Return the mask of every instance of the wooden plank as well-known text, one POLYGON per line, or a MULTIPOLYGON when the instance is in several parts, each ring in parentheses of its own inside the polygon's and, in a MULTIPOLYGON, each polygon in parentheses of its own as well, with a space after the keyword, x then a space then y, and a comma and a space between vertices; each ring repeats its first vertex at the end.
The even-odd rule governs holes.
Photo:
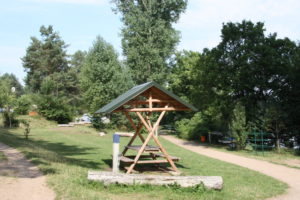
MULTIPOLYGON (((174 161, 179 161, 181 158, 169 155, 170 158, 174 161)), ((153 153, 154 156, 159 157, 164 157, 165 159, 165 155, 161 153, 153 153)))
MULTIPOLYGON (((150 155, 142 155, 141 154, 140 159, 148 159, 153 157, 150 155)), ((126 157, 131 158, 129 159, 135 160, 133 159, 137 156, 135 155, 127 155, 126 157)))
POLYGON ((120 158, 120 162, 128 163, 132 163, 135 161, 131 158, 126 156, 120 156, 119 160, 120 158))
POLYGON ((140 184, 163 185, 172 185, 176 184, 182 187, 193 187, 198 185, 203 184, 205 188, 210 189, 221 190, 223 186, 223 181, 222 177, 218 176, 174 176, 141 174, 125 174, 108 172, 100 171, 88 171, 88 180, 99 181, 106 185, 113 184, 120 184, 133 185, 140 184))
POLYGON ((155 164, 164 163, 168 163, 168 161, 166 160, 139 160, 138 159, 137 164, 155 164))
MULTIPOLYGON (((148 145, 147 144, 144 151, 146 152, 147 151, 158 151, 160 150, 159 147, 148 145)), ((139 151, 141 149, 142 145, 132 145, 130 146, 126 146, 126 148, 133 150, 139 151)))
POLYGON ((121 112, 119 111, 128 112, 153 112, 170 111, 190 111, 190 109, 185 107, 175 107, 161 108, 163 107, 159 108, 153 107, 152 109, 148 108, 133 108, 129 109, 119 110, 113 111, 116 112, 121 112))
MULTIPOLYGON (((151 155, 142 155, 141 154, 140 159, 147 159, 152 158, 152 155, 156 157, 165 157, 163 154, 155 152, 154 152, 150 154, 153 154, 151 155)), ((172 160, 176 162, 180 160, 180 159, 179 157, 171 156, 169 155, 172 160)), ((136 158, 135 157, 135 155, 129 155, 128 157, 128 155, 125 157, 132 159, 136 158)))

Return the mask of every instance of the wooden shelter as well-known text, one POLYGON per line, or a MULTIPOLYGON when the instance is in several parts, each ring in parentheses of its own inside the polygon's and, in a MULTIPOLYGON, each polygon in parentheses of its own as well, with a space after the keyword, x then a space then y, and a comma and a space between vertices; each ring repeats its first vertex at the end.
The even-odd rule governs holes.
POLYGON ((195 107, 185 102, 171 92, 166 90, 155 82, 149 82, 134 87, 118 97, 111 102, 100 109, 95 113, 102 113, 123 112, 129 121, 135 132, 129 143, 125 147, 119 160, 124 163, 130 164, 127 173, 131 173, 136 164, 145 164, 152 163, 156 164, 161 163, 169 163, 175 172, 179 172, 174 162, 179 160, 179 158, 169 155, 164 147, 163 147, 155 133, 163 117, 167 111, 196 111, 195 107), (140 123, 135 124, 129 113, 130 112, 136 113, 140 123), (155 123, 151 121, 151 116, 153 112, 161 112, 155 123), (126 154, 129 149, 137 151, 136 156, 126 156, 126 154), (144 126, 148 132, 146 139, 140 132, 144 126), (142 141, 142 145, 132 145, 137 137, 142 141), (157 146, 153 146, 148 144, 152 138, 157 146))

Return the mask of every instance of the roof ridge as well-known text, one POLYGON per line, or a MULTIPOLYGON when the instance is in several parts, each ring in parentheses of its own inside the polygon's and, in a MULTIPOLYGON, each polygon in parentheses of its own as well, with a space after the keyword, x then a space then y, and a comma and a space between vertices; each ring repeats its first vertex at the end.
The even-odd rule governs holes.
POLYGON ((120 95, 109 103, 107 104, 97 111, 95 112, 98 113, 110 113, 117 109, 132 99, 136 97, 145 91, 152 87, 154 87, 161 91, 167 95, 174 99, 188 108, 194 111, 198 110, 193 106, 191 104, 187 103, 174 94, 170 91, 167 90, 155 82, 153 81, 149 82, 147 82, 133 87, 124 93, 120 95))

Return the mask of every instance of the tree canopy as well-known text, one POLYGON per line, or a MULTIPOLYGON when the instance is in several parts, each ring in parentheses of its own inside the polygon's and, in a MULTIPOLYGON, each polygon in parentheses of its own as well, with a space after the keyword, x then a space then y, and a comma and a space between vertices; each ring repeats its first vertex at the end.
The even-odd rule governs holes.
POLYGON ((58 33, 54 31, 52 26, 44 27, 46 26, 41 26, 40 31, 41 37, 40 41, 37 37, 31 37, 31 42, 29 46, 26 51, 26 55, 22 59, 24 68, 27 73, 25 80, 26 85, 32 92, 36 92, 40 90, 41 84, 44 78, 47 76, 57 72, 63 72, 67 71, 69 67, 68 64, 66 50, 67 45, 65 43, 61 38, 58 33))
POLYGON ((102 39, 99 35, 94 42, 92 48, 88 52, 84 63, 82 68, 81 75, 81 84, 83 95, 85 101, 88 106, 88 110, 93 113, 94 112, 125 91, 132 85, 129 73, 126 73, 126 69, 122 67, 118 59, 118 55, 112 46, 102 39))
POLYGON ((116 6, 116 10, 122 15, 121 19, 124 26, 121 32, 123 53, 126 59, 126 64, 131 70, 133 79, 136 84, 140 84, 148 81, 153 80, 161 84, 165 82, 166 77, 168 70, 168 64, 175 50, 175 48, 179 41, 179 32, 173 28, 172 24, 178 21, 180 15, 185 9, 187 4, 187 0, 167 0, 160 2, 161 1, 143 0, 134 0, 130 1, 124 0, 113 0, 116 6))

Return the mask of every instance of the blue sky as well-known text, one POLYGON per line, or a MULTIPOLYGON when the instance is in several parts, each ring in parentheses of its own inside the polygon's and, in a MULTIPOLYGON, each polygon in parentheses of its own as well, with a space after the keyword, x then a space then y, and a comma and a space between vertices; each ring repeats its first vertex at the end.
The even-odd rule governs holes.
MULTIPOLYGON (((94 39, 99 35, 114 46, 117 51, 121 54, 121 45, 120 30, 123 24, 119 21, 120 17, 112 12, 112 5, 109 0, 0 0, 0 74, 7 73, 14 73, 21 82, 25 75, 20 58, 24 56, 26 48, 30 45, 30 36, 39 36, 39 29, 41 25, 53 25, 55 30, 58 31, 63 40, 70 45, 67 52, 71 54, 78 50, 88 50, 91 46, 94 39)), ((240 22, 244 19, 255 22, 260 21, 264 22, 268 33, 277 32, 279 37, 288 37, 295 41, 300 41, 300 1, 296 0, 189 0, 188 8, 179 21, 175 26, 177 30, 181 31, 181 41, 177 50, 185 49, 189 50, 200 51, 206 47, 210 48, 215 46, 220 40, 220 30, 224 21, 240 22)))

